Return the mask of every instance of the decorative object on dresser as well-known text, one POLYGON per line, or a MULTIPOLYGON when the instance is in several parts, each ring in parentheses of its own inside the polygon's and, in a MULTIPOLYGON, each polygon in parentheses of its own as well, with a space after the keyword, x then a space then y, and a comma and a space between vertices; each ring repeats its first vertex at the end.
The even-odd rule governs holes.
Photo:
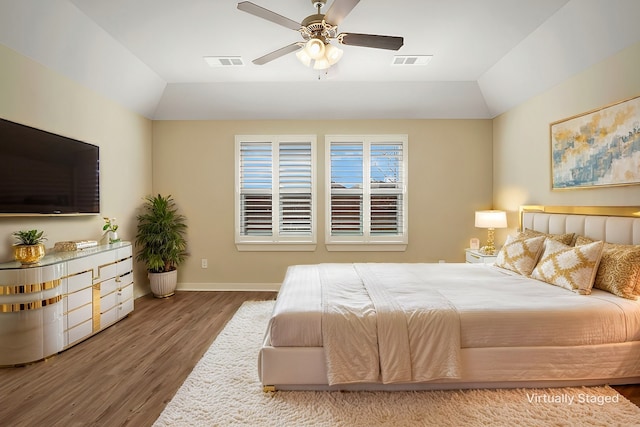
POLYGON ((24 265, 30 265, 36 263, 45 256, 45 249, 43 241, 48 240, 44 236, 44 232, 36 229, 31 230, 23 230, 12 233, 17 242, 14 246, 14 259, 20 262, 24 265))
POLYGON ((498 210, 484 210, 475 212, 475 227, 480 228, 487 228, 488 230, 487 244, 480 249, 480 252, 487 255, 494 255, 496 251, 494 244, 494 232, 496 228, 506 228, 507 226, 506 212, 498 210))
POLYGON ((0 263, 0 366, 13 366, 39 361, 66 349, 87 338, 123 318, 134 309, 132 248, 130 243, 123 242, 111 245, 105 245, 78 251, 55 252, 51 251, 36 264, 26 269, 19 262, 0 263))
POLYGON ((103 231, 108 238, 108 243, 112 244, 120 241, 117 231, 119 227, 116 223, 116 218, 103 217, 105 223, 103 227, 103 231))
POLYGON ((136 259, 144 263, 148 271, 151 290, 155 297, 164 298, 174 295, 177 284, 177 268, 187 256, 185 235, 187 230, 186 217, 178 212, 177 206, 171 195, 165 196, 159 194, 155 196, 146 196, 143 208, 143 212, 137 216, 138 223, 135 243, 139 248, 136 259))
POLYGON ((56 242, 53 249, 57 252, 73 251, 86 249, 91 248, 98 246, 98 242, 94 240, 80 240, 78 241, 72 241, 56 242))

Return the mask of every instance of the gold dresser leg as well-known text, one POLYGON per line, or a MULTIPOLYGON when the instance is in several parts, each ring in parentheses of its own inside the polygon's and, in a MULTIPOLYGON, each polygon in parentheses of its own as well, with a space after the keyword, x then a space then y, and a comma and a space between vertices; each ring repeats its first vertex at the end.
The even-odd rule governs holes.
POLYGON ((263 392, 267 393, 268 392, 276 392, 276 387, 273 385, 263 385, 263 392))

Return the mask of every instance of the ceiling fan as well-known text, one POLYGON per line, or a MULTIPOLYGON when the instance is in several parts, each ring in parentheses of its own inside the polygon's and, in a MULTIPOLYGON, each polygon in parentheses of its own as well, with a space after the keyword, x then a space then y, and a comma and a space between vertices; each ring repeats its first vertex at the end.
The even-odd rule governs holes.
POLYGON ((306 66, 321 70, 326 69, 340 60, 343 51, 329 42, 336 39, 339 44, 392 50, 398 50, 403 44, 403 37, 354 33, 338 33, 337 27, 358 3, 361 0, 334 0, 325 15, 321 13, 321 8, 326 4, 326 0, 311 0, 313 6, 317 8, 317 13, 308 16, 299 23, 248 1, 238 2, 237 9, 288 28, 298 31, 301 35, 304 41, 295 42, 267 54, 252 61, 255 65, 263 65, 287 54, 297 51, 296 56, 306 66))

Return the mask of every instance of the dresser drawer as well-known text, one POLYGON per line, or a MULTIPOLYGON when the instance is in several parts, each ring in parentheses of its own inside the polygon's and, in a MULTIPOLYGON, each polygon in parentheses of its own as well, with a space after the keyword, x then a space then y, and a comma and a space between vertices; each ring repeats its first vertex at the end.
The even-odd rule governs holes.
POLYGON ((70 346, 79 341, 91 335, 93 331, 93 325, 91 319, 78 325, 72 328, 67 331, 67 346, 70 346))
POLYGON ((119 291, 117 292, 114 291, 100 298, 100 312, 103 313, 111 309, 118 304, 118 295, 119 291))
POLYGON ((68 294, 66 300, 67 300, 65 310, 68 312, 86 304, 91 304, 93 295, 92 288, 90 287, 77 292, 72 293, 68 294))
POLYGON ((117 268, 117 275, 120 276, 124 275, 131 272, 133 268, 132 259, 133 258, 128 258, 123 260, 122 260, 116 264, 117 268))
POLYGON ((130 284, 129 285, 122 288, 121 289, 118 293, 118 300, 121 304, 124 301, 129 300, 133 300, 133 286, 134 285, 130 284))
POLYGON ((83 273, 73 275, 67 278, 67 292, 72 293, 92 286, 92 271, 88 271, 83 273))
POLYGON ((103 265, 111 263, 115 261, 115 254, 111 251, 107 251, 105 252, 99 253, 88 256, 70 260, 67 263, 68 274, 70 275, 89 270, 93 270, 97 265, 103 265))
POLYGON ((466 259, 465 257, 467 263, 472 263, 493 264, 498 256, 495 255, 488 255, 477 252, 473 250, 466 250, 466 259))
POLYGON ((116 257, 119 260, 132 256, 132 247, 133 246, 129 245, 127 246, 122 248, 118 248, 116 257))
POLYGON ((70 329, 84 322, 92 319, 93 309, 92 304, 87 304, 85 305, 70 311, 67 314, 67 323, 66 328, 70 329))
POLYGON ((101 329, 106 327, 114 323, 118 320, 118 307, 114 307, 109 310, 105 312, 100 315, 100 327, 101 329))
POLYGON ((94 279, 94 283, 102 282, 112 278, 116 277, 117 273, 117 263, 110 263, 112 264, 104 265, 100 266, 98 270, 98 277, 94 279))
POLYGON ((130 313, 134 310, 134 302, 133 298, 131 298, 121 304, 117 307, 118 313, 117 312, 119 320, 120 319, 124 317, 130 313))
POLYGON ((100 283, 100 296, 103 297, 107 295, 116 291, 119 287, 119 282, 118 284, 116 280, 117 279, 113 278, 100 283))

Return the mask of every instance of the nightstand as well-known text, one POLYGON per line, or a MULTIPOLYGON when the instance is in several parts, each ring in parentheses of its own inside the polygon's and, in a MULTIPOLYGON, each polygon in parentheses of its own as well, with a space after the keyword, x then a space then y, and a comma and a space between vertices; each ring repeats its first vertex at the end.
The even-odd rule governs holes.
POLYGON ((497 250, 495 255, 491 255, 483 254, 477 250, 471 249, 465 249, 466 255, 466 263, 474 263, 493 264, 497 257, 497 250))

